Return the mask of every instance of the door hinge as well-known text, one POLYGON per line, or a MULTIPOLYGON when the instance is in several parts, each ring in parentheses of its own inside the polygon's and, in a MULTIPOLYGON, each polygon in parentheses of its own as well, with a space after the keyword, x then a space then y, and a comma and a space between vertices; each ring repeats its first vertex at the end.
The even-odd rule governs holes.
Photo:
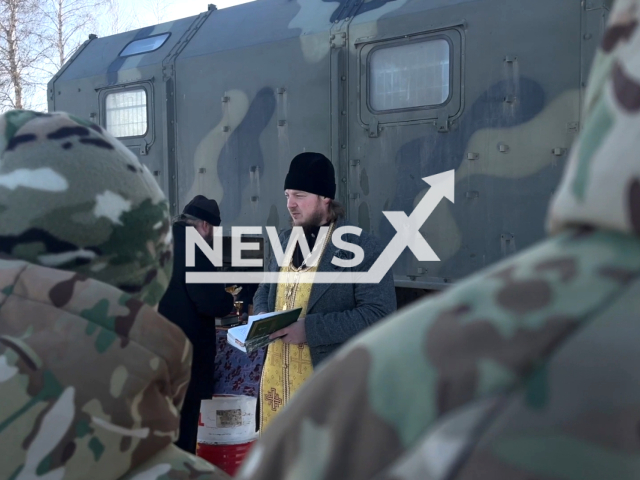
POLYGON ((379 123, 377 118, 376 117, 372 117, 369 124, 368 129, 370 139, 371 138, 377 138, 379 135, 379 123))
POLYGON ((437 123, 436 121, 437 131, 440 132, 448 132, 449 130, 449 121, 448 114, 445 110, 438 115, 437 123))

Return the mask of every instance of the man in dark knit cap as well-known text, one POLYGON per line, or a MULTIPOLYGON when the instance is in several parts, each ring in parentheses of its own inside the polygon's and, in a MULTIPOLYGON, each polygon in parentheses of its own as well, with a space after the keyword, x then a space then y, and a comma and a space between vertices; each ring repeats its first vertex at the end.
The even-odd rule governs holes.
MULTIPOLYGON (((268 346, 260 388, 260 425, 262 431, 319 365, 345 342, 369 326, 397 309, 392 273, 389 271, 379 284, 322 284, 298 283, 296 273, 335 272, 341 269, 332 263, 334 257, 351 260, 354 254, 337 249, 330 240, 335 229, 348 225, 344 218, 344 208, 334 200, 336 191, 335 174, 331 161, 322 154, 308 152, 297 155, 292 161, 284 183, 284 191, 293 227, 302 227, 309 247, 313 251, 317 241, 323 241, 317 247, 321 253, 319 261, 306 263, 299 243, 294 251, 285 257, 281 269, 273 259, 269 271, 279 271, 281 280, 276 284, 260 284, 254 298, 254 312, 269 312, 303 308, 298 322, 273 334, 277 340, 268 346), (327 235, 320 235, 321 227, 326 227, 327 235)), ((377 240, 365 232, 359 235, 345 234, 342 239, 361 248, 366 256, 359 265, 350 269, 354 272, 368 271, 383 250, 377 240)), ((288 244, 292 230, 288 230, 279 235, 282 247, 288 244)))
POLYGON ((221 224, 220 212, 217 201, 198 195, 185 206, 182 214, 177 217, 173 224, 174 250, 174 261, 173 274, 167 290, 159 305, 159 312, 182 329, 193 345, 193 358, 190 383, 181 413, 180 437, 175 445, 194 454, 196 449, 198 421, 201 400, 211 398, 214 392, 214 365, 216 354, 216 340, 215 317, 222 317, 230 313, 234 306, 233 296, 226 292, 222 284, 185 284, 185 273, 189 270, 201 272, 215 271, 215 268, 199 248, 195 248, 195 267, 187 268, 185 258, 186 228, 191 225, 211 246, 213 239, 213 229, 221 224))

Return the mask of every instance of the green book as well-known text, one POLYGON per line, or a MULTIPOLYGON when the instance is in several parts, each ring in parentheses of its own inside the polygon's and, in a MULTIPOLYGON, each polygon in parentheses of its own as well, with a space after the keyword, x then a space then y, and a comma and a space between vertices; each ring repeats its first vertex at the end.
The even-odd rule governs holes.
POLYGON ((302 310, 302 307, 290 310, 268 313, 260 315, 250 316, 247 325, 243 325, 231 328, 227 331, 227 340, 229 344, 246 353, 249 353, 274 341, 269 339, 269 335, 292 324, 297 321, 302 310))

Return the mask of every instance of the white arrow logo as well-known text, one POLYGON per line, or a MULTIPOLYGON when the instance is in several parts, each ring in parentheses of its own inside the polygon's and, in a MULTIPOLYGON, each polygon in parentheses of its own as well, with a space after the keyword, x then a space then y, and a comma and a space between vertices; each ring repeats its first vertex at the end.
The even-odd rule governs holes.
POLYGON ((450 170, 442 173, 423 178, 431 187, 408 218, 404 212, 395 211, 383 213, 396 230, 396 234, 367 274, 373 277, 374 282, 370 279, 367 283, 376 283, 380 281, 402 253, 408 246, 419 261, 439 261, 439 258, 421 234, 419 230, 444 197, 454 203, 455 184, 455 170, 450 170))
MULTIPOLYGON (((440 261, 438 257, 421 233, 420 229, 444 197, 454 204, 455 182, 455 170, 450 170, 445 172, 421 179, 431 187, 409 216, 400 211, 382 212, 396 230, 396 234, 369 270, 365 272, 356 272, 349 270, 330 272, 301 273, 296 279, 301 283, 379 283, 407 246, 419 261, 440 261)), ((276 283, 280 281, 288 281, 278 272, 186 272, 186 283, 276 283)))

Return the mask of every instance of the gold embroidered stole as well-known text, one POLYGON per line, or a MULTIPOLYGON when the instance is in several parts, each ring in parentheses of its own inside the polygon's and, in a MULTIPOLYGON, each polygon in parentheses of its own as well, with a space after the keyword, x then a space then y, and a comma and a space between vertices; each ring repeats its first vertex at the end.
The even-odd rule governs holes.
MULTIPOLYGON (((309 348, 307 344, 286 344, 281 340, 277 340, 269 345, 264 363, 260 385, 260 432, 263 433, 265 428, 288 402, 291 397, 310 376, 313 372, 309 348)), ((300 273, 314 274, 335 228, 332 222, 323 244, 319 259, 314 267, 307 267, 303 264, 297 270, 293 265, 292 261, 294 249, 286 257, 280 272, 276 295, 276 306, 275 311, 289 310, 295 308, 303 308, 299 317, 305 317, 311 291, 312 283, 298 283, 298 277, 300 273)))

